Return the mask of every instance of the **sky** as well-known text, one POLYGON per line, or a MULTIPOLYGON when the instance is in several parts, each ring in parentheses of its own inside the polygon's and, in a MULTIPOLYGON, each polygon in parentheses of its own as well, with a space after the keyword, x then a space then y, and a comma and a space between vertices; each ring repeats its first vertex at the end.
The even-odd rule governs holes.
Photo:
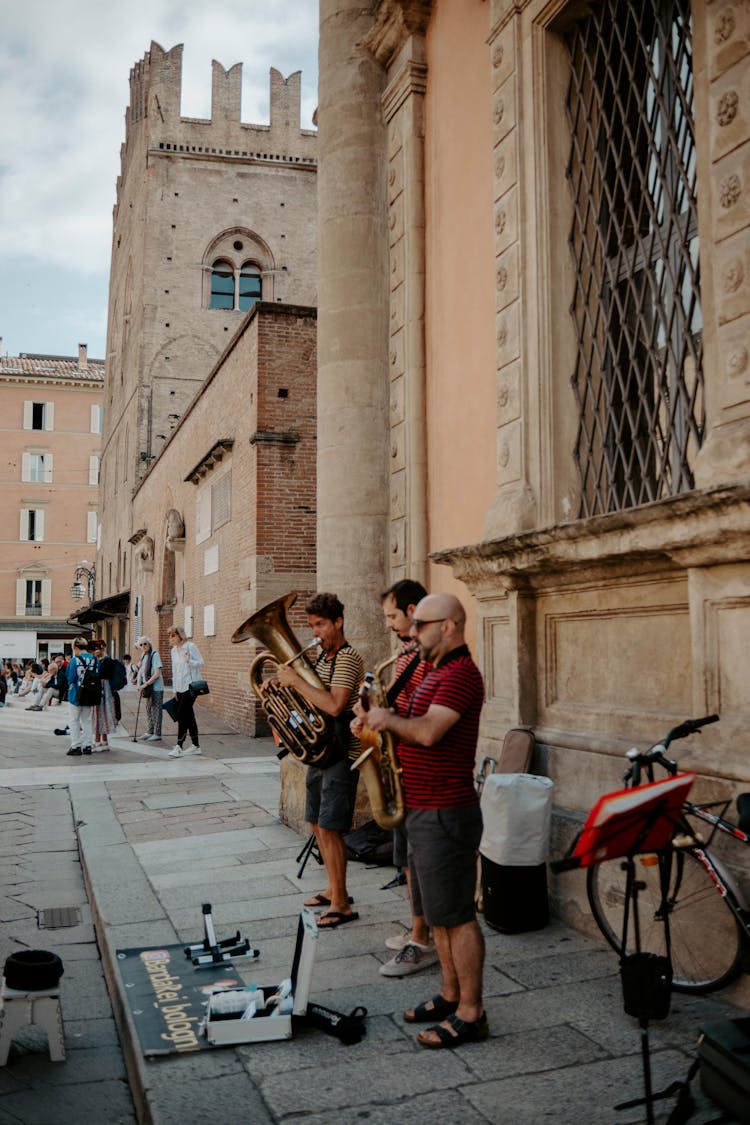
POLYGON ((217 0, 129 0, 128 4, 109 4, 100 0, 26 0, 22 3, 0 0, 0 333, 2 354, 38 353, 73 356, 84 342, 92 359, 105 357, 109 262, 113 211, 131 67, 145 55, 153 39, 166 50, 183 43, 182 115, 210 118, 212 58, 227 68, 243 62, 242 122, 260 124, 269 123, 269 69, 274 66, 285 77, 302 70, 302 128, 310 128, 317 101, 318 0, 217 0))

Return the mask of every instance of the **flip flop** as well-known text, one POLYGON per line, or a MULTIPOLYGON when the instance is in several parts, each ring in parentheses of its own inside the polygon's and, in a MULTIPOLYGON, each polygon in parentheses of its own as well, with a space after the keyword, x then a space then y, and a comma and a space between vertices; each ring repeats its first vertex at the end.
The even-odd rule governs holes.
POLYGON ((360 915, 356 912, 345 913, 337 911, 330 911, 320 916, 317 921, 317 926, 319 930, 334 929, 341 925, 357 920, 360 915), (324 919, 332 919, 332 921, 326 923, 324 919))
MULTIPOLYGON (((331 899, 322 893, 319 893, 305 900, 304 901, 303 905, 307 907, 322 907, 331 906, 331 899)), ((348 900, 350 904, 354 901, 352 896, 349 896, 348 900)))

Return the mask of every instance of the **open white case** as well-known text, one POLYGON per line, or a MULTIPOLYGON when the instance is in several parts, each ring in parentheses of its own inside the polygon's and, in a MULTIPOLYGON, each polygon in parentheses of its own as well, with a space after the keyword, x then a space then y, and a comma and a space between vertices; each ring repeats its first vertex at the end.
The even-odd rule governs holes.
MULTIPOLYGON (((212 1046, 271 1041, 291 1038, 293 1031, 292 1016, 304 1015, 307 1010, 312 978, 312 972, 318 940, 318 930, 315 916, 310 908, 304 908, 300 915, 293 961, 290 977, 291 981, 291 1011, 267 1010, 264 1006, 250 1018, 242 1018, 242 1011, 227 1013, 218 1012, 214 1006, 219 1004, 213 998, 222 996, 222 990, 213 993, 209 999, 203 1031, 212 1046)), ((277 983, 257 986, 265 1005, 277 992, 279 987, 277 983)), ((252 999, 252 994, 248 993, 248 1004, 252 999)))

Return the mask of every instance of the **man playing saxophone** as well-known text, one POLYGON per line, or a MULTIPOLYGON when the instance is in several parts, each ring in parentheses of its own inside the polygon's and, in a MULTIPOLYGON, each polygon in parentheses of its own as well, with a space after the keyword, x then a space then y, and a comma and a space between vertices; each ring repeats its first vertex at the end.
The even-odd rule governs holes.
POLYGON ((449 1048, 483 1039, 490 1033, 482 1002, 484 942, 475 913, 476 857, 482 829, 481 816, 473 776, 483 691, 483 681, 464 641, 465 611, 453 595, 435 594, 421 599, 414 612, 409 634, 420 642, 421 657, 434 665, 410 699, 408 715, 402 716, 387 708, 355 709, 355 713, 373 730, 390 731, 400 740, 399 753, 407 811, 408 854, 412 885, 418 888, 427 924, 431 926, 441 966, 441 993, 404 1012, 406 1022, 433 1024, 416 1037, 421 1046, 434 1049, 449 1048))
POLYGON ((315 665, 315 670, 324 687, 313 686, 288 665, 280 664, 277 671, 278 681, 285 687, 293 687, 316 709, 338 721, 336 725, 344 742, 341 759, 324 770, 312 765, 307 767, 306 786, 306 818, 311 824, 327 874, 328 884, 325 890, 306 900, 305 905, 327 907, 327 911, 318 918, 318 929, 331 929, 357 919, 359 914, 352 911, 346 883, 347 858, 343 835, 351 829, 359 774, 351 769, 351 763, 360 753, 359 742, 349 729, 351 713, 364 672, 362 659, 344 637, 344 606, 334 593, 317 593, 305 606, 309 626, 320 642, 321 653, 315 665))
MULTIPOLYGON (((409 634, 413 614, 416 606, 428 593, 419 581, 404 579, 395 583, 382 594, 380 599, 386 626, 402 641, 402 650, 396 662, 393 684, 387 695, 398 715, 407 716, 410 698, 432 666, 407 648, 412 643, 409 634)), ((400 977, 420 971, 435 963, 437 956, 424 916, 417 886, 412 885, 408 864, 406 831, 403 824, 393 829, 394 865, 405 871, 411 906, 411 926, 409 932, 386 938, 386 947, 396 951, 394 956, 379 968, 380 974, 389 977, 400 977)))

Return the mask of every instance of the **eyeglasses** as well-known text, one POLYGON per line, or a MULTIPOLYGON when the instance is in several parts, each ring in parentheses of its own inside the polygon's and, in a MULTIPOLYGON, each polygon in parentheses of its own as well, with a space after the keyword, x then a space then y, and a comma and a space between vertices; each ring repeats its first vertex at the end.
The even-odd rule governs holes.
POLYGON ((424 627, 430 624, 436 623, 440 623, 446 620, 446 618, 439 618, 441 619, 421 620, 413 619, 411 624, 417 633, 424 627))

